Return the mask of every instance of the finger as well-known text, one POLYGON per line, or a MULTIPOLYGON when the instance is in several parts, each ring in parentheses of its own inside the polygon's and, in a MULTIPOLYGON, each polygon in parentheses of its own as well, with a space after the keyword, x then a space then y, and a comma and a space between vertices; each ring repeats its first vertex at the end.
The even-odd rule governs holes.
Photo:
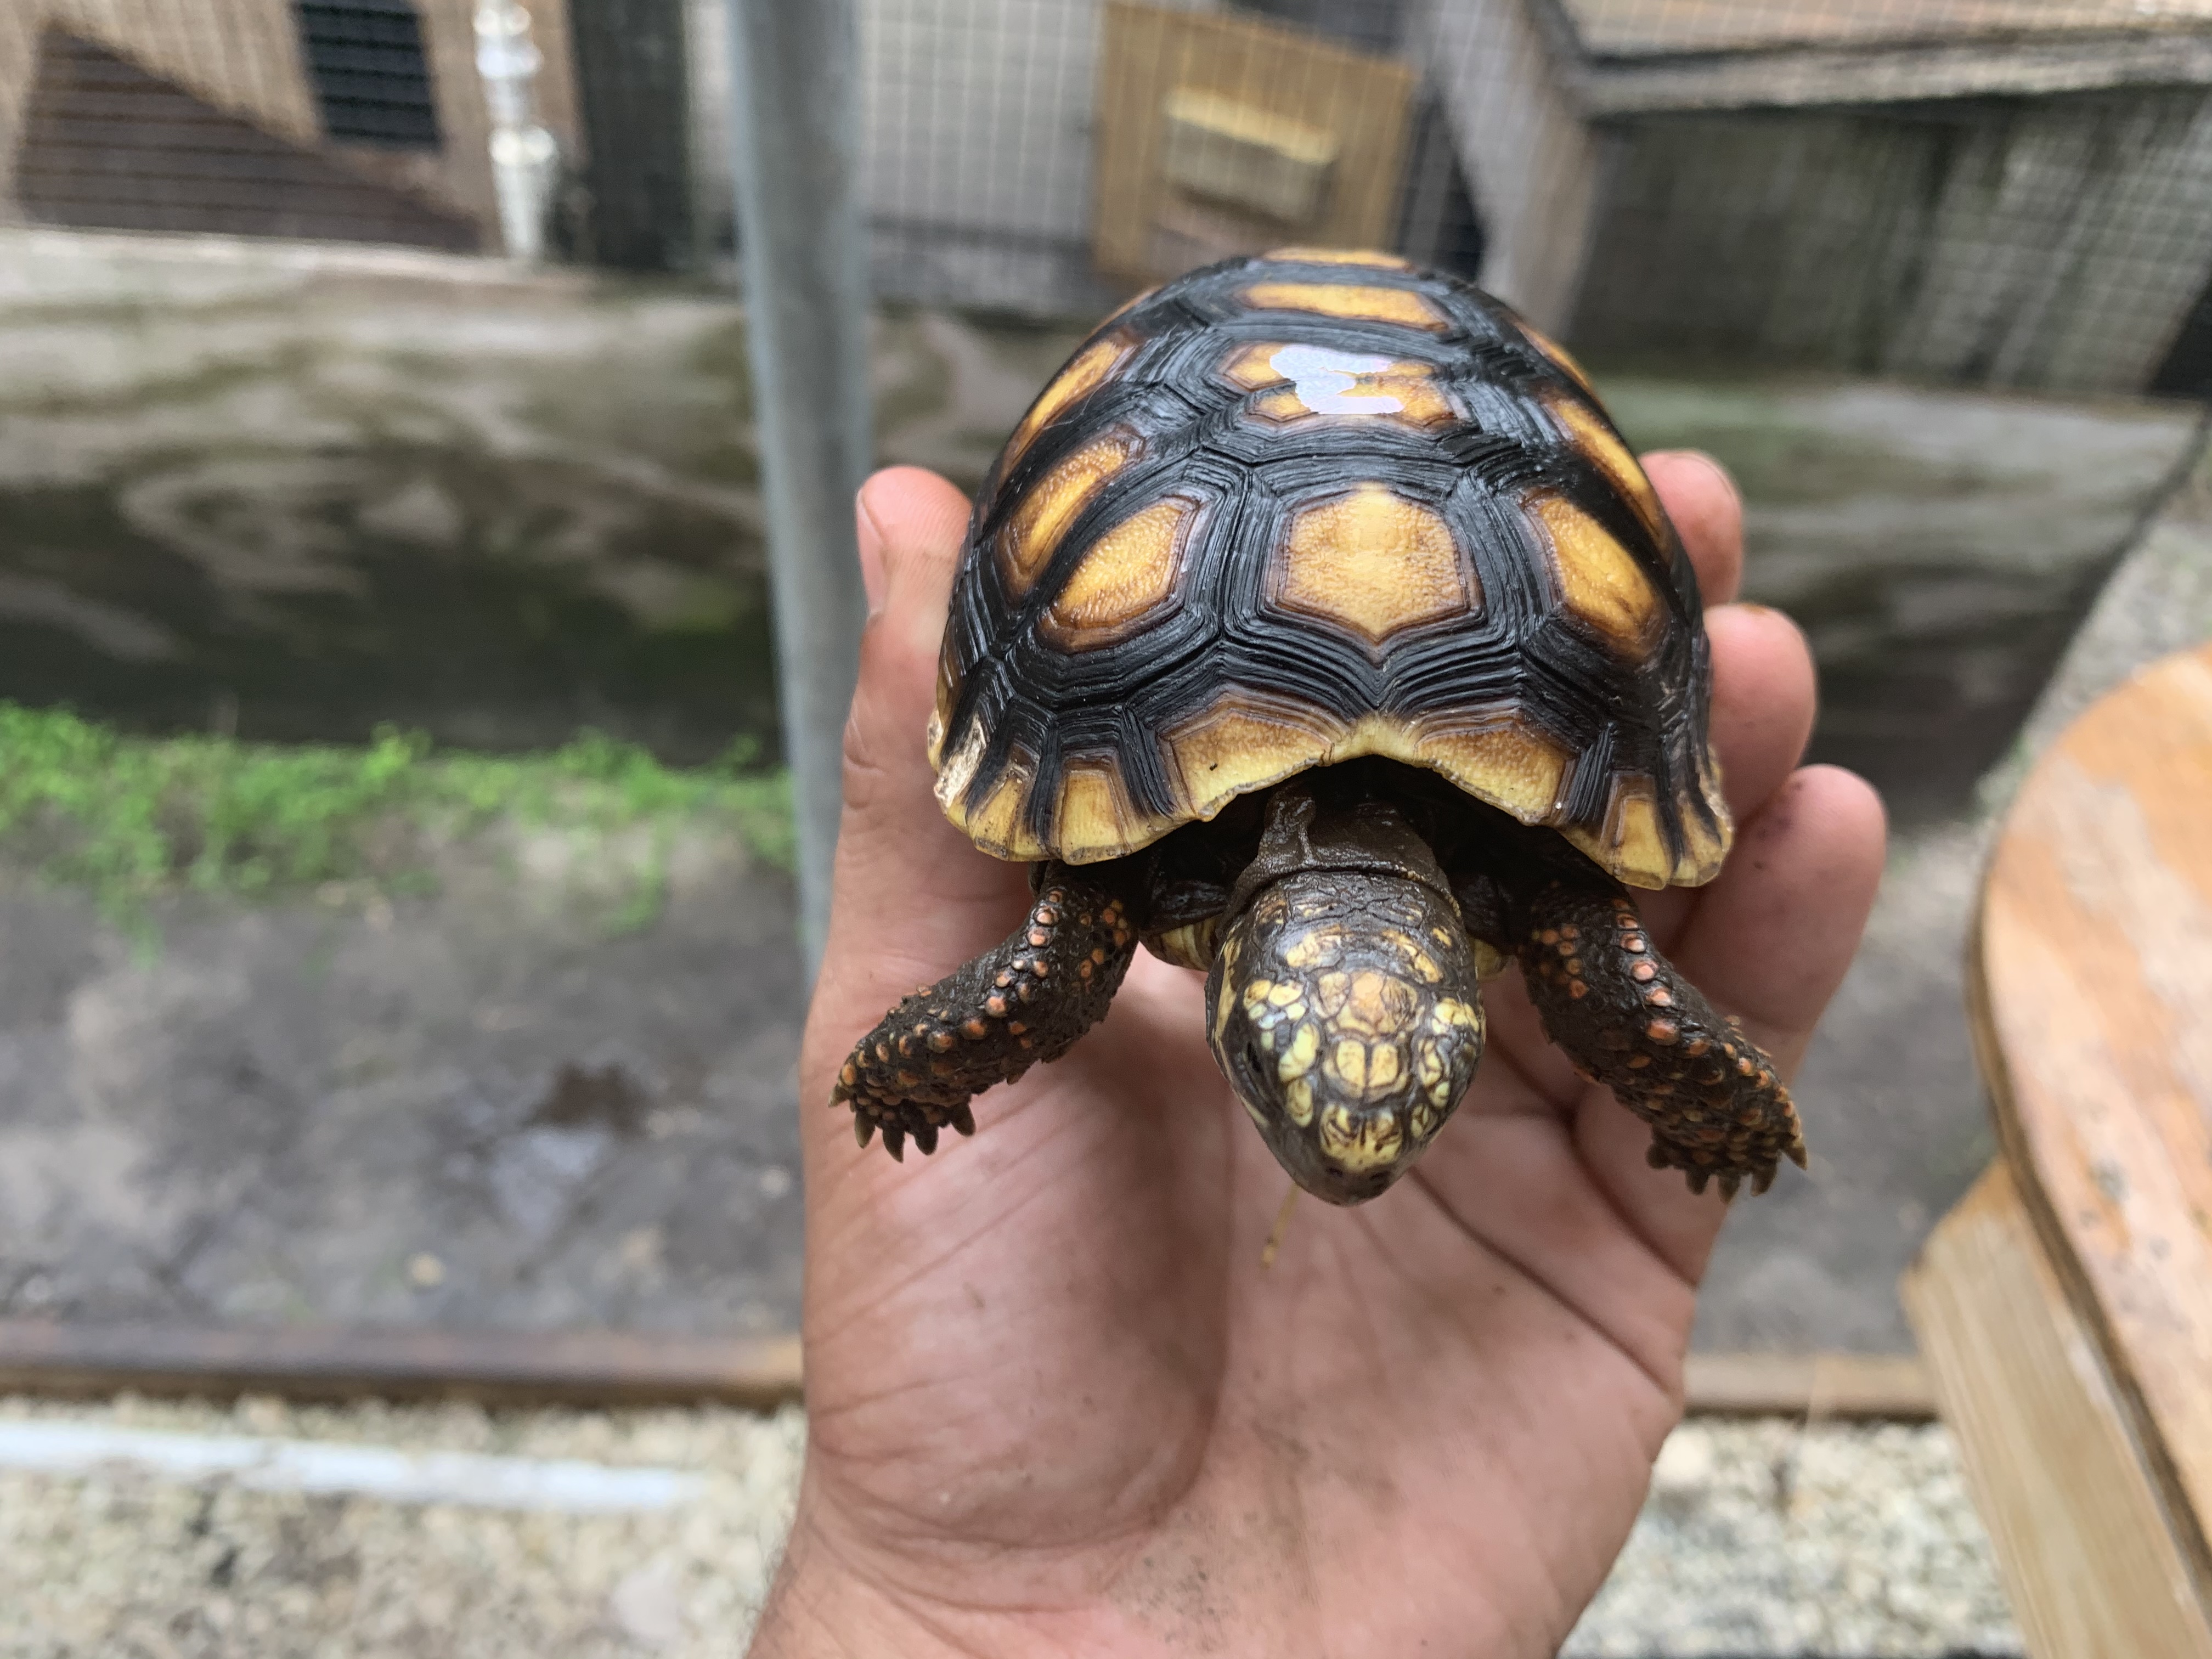
POLYGON ((1886 817, 1879 796, 1865 781, 1838 767, 1814 765, 1797 771, 1744 826, 1721 877, 1704 890, 1674 954, 1677 964, 1724 1011, 1740 1014, 1789 1076, 1855 951, 1881 875, 1886 844, 1886 817))
POLYGON ((845 733, 844 791, 829 936, 816 1009, 823 1012, 819 1032, 811 1024, 805 1066, 809 1089, 889 1003, 919 983, 931 982, 1006 931, 1006 906, 1019 904, 1021 871, 980 854, 943 816, 934 799, 924 732, 934 702, 937 659, 968 510, 966 501, 949 482, 915 468, 896 468, 877 475, 862 488, 856 507, 863 564, 875 611, 863 633, 858 682, 845 733))
POLYGON ((911 585, 902 596, 902 605, 921 599, 920 610, 934 610, 939 629, 969 508, 968 500, 945 478, 919 467, 897 466, 882 470, 868 478, 856 495, 854 507, 861 570, 872 618, 886 610, 894 581, 911 585))
POLYGON ((1642 463, 1692 562, 1705 605, 1715 605, 1733 601, 1740 586, 1743 557, 1742 502, 1733 480, 1720 463, 1701 451, 1655 451, 1642 457, 1642 463))
MULTIPOLYGON (((1816 767, 1800 769, 1746 825, 1723 873, 1704 894, 1673 954, 1675 962, 1723 1012, 1738 1013, 1788 1078, 1795 1073, 1814 1027, 1854 955, 1881 877, 1886 836, 1883 810, 1870 785, 1839 768, 1816 767)), ((1651 1170, 1644 1161, 1650 1132, 1603 1091, 1592 1090, 1577 1115, 1576 1139, 1586 1163, 1623 1215, 1653 1249, 1692 1280, 1700 1273, 1726 1208, 1716 1192, 1692 1195, 1677 1171, 1651 1170)))
MULTIPOLYGON (((856 848, 872 850, 878 837, 897 836, 915 822, 908 815, 931 792, 923 733, 933 703, 936 666, 965 514, 965 502, 950 483, 919 469, 902 467, 879 473, 865 483, 855 503, 864 578, 873 569, 872 613, 863 632, 857 684, 845 734, 845 811, 841 826, 841 852, 850 836, 856 848)), ((840 884, 847 878, 841 855, 840 884)))
POLYGON ((1723 789, 1731 812, 1740 823, 1747 820, 1793 773, 1809 739, 1816 713, 1816 679, 1813 659, 1803 635, 1787 616, 1765 606, 1735 603, 1710 611, 1705 622, 1711 643, 1713 687, 1710 727, 1711 742, 1720 763, 1723 789))

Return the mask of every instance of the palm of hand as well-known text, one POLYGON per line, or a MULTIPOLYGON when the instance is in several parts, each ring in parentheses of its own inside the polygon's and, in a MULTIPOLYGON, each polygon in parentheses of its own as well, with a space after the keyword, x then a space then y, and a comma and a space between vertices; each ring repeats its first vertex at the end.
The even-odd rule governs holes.
MULTIPOLYGON (((1020 872, 977 854, 935 812, 919 744, 962 505, 940 482, 905 472, 872 483, 862 532, 883 565, 849 741, 836 918, 800 1070, 807 1129, 809 1462, 798 1528, 757 1651, 809 1651, 806 1632, 900 1631, 899 1650, 1132 1652, 1182 1644, 1249 1652, 1551 1654, 1626 1536, 1658 1446, 1674 1419, 1696 1278, 1723 1208, 1643 1165, 1644 1128, 1548 1047, 1512 976, 1491 985, 1492 1043, 1473 1091, 1412 1177, 1358 1211, 1302 1203, 1272 1268, 1261 1249, 1288 1184, 1229 1093, 1204 1045, 1198 977, 1140 955, 1107 1022, 1064 1059, 982 1100, 978 1137, 905 1166, 854 1147, 846 1114, 819 1108, 846 1047, 897 995, 1004 936, 1026 898, 1020 872)), ((1679 963, 1791 1066, 1854 944, 1880 860, 1879 807, 1846 774, 1791 770, 1810 720, 1809 671, 1796 634, 1778 617, 1716 613, 1716 732, 1742 830, 1740 852, 1714 888, 1651 901, 1653 929, 1679 963)), ((1653 468, 1716 599, 1733 592, 1737 542, 1733 496, 1702 462, 1653 468)))

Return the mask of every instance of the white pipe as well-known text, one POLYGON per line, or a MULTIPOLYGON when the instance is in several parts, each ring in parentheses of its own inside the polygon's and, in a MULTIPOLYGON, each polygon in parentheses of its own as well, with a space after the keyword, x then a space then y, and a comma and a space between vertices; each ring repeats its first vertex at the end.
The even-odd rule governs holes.
POLYGON ((668 1510, 694 1500, 705 1490, 703 1477, 666 1468, 621 1468, 573 1460, 544 1460, 447 1452, 410 1452, 387 1447, 267 1437, 204 1436, 44 1419, 0 1422, 0 1469, 82 1479, 122 1475, 188 1484, 220 1483, 261 1492, 356 1495, 398 1504, 451 1504, 492 1509, 583 1514, 668 1510))
POLYGON ((544 255, 545 223, 555 179, 557 149, 551 134, 537 121, 533 86, 544 57, 531 38, 531 18, 520 0, 483 0, 474 14, 477 68, 492 127, 489 145, 504 248, 510 259, 536 264, 544 255))

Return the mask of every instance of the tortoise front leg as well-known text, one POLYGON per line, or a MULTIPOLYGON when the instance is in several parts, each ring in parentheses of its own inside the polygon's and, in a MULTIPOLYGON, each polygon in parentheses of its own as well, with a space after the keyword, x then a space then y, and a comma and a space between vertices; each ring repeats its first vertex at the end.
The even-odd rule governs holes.
POLYGON ((1658 952, 1626 890, 1593 868, 1588 877, 1546 874, 1516 911, 1519 936, 1515 942, 1527 988, 1548 1036, 1586 1077, 1604 1085, 1652 1128, 1651 1165, 1682 1169, 1696 1193, 1715 1177, 1730 1199, 1747 1177, 1756 1194, 1768 1188, 1782 1156, 1804 1166, 1805 1147, 1795 1107, 1771 1057, 1747 1036, 1733 1018, 1725 1018, 1658 952))
POLYGON ((925 1155, 935 1152, 940 1127, 949 1124, 964 1136, 975 1131, 968 1099, 998 1083, 1018 1079, 1033 1063, 1057 1059, 1104 1015, 1133 957, 1137 936, 1124 901, 1096 878, 1066 865, 1048 863, 1038 867, 1035 901, 1025 922, 1007 940, 940 981, 902 1000, 856 1047, 842 1068, 830 1102, 849 1103, 862 1147, 881 1127, 886 1149, 900 1160, 909 1133, 925 1155))

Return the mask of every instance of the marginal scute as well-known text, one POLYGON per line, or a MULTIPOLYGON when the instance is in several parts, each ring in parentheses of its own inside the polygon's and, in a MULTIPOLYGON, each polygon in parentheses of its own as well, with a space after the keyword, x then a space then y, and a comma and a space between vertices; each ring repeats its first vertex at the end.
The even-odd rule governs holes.
POLYGON ((1133 350, 1137 342, 1127 334, 1119 331, 1094 341, 1069 362, 1038 397, 1008 441, 999 465, 1000 477, 1011 471, 1037 434, 1080 399, 1097 389, 1133 350))
POLYGON ((964 680, 956 639, 949 632, 940 649, 933 710, 929 727, 927 756, 933 766, 940 765, 943 743, 953 715, 964 680))
POLYGON ((1694 793, 1687 789, 1681 792, 1674 817, 1684 844, 1671 877, 1674 885, 1699 886, 1717 876, 1732 841, 1732 817, 1717 786, 1717 763, 1707 757, 1701 770, 1703 788, 1694 793))
POLYGON ((1404 271, 1413 269, 1410 262, 1399 256, 1377 250, 1292 246, 1271 250, 1262 256, 1266 259, 1306 264, 1364 266, 1404 271))
POLYGON ((1133 431, 1117 429, 1069 454, 1030 486, 998 536, 998 549, 1007 589, 1016 599, 1026 594, 1057 548, 1070 523, 1109 481, 1142 451, 1142 441, 1133 431))
POLYGON ((1018 752, 1009 757, 981 803, 967 815, 963 827, 978 848, 991 855, 1009 860, 1032 861, 1048 856, 1048 852, 1027 827, 1027 809, 1035 769, 1034 758, 1018 752))
POLYGON ((1060 586, 1040 623, 1041 632, 1072 651, 1086 651, 1117 643, 1172 608, 1176 580, 1200 507, 1193 496, 1176 495, 1151 504, 1107 530, 1093 542, 1060 586))
POLYGON ((934 792, 940 805, 955 823, 965 828, 966 817, 964 801, 988 746, 988 736, 981 720, 969 720, 957 747, 948 755, 944 751, 945 733, 939 723, 930 735, 932 764, 936 768, 934 792))
POLYGON ((1614 779, 1603 824, 1595 832, 1582 825, 1562 826, 1565 837, 1626 884, 1645 889, 1663 889, 1674 881, 1676 861, 1661 821, 1656 788, 1650 776, 1629 774, 1614 779))
POLYGON ((1527 498, 1527 510, 1547 541, 1566 610, 1597 633, 1608 647, 1631 661, 1645 659, 1657 646, 1666 611, 1656 586, 1632 555, 1597 521, 1561 495, 1542 490, 1527 498))
POLYGON ((1372 483, 1358 486, 1348 495, 1298 509, 1270 561, 1267 588, 1271 604, 1284 611, 1340 626, 1373 647, 1404 629, 1467 614, 1480 605, 1480 582, 1437 509, 1372 483))
POLYGON ((1133 808, 1123 786, 1119 766, 1111 757, 1069 757, 1064 763, 1053 830, 1055 855, 1072 864, 1085 864, 1119 856, 1130 846, 1160 832, 1133 808))
POLYGON ((1249 285, 1239 291, 1239 298, 1252 309, 1290 311, 1413 328, 1433 333, 1444 333, 1451 326, 1449 316, 1425 295, 1413 289, 1376 285, 1267 281, 1249 285))
POLYGON ((1657 544, 1671 553, 1673 543, 1658 496, 1638 461, 1595 406, 1568 396, 1550 399, 1549 407, 1580 453, 1595 465, 1631 507, 1657 544))
POLYGON ((1231 685, 1199 714, 1167 731, 1163 746, 1168 771, 1179 785, 1185 819, 1210 820, 1237 794, 1267 787, 1324 761, 1341 730, 1318 708, 1291 703, 1231 685))
POLYGON ((1465 791, 1530 824, 1547 823, 1556 811, 1571 757, 1558 740, 1509 713, 1488 724, 1465 725, 1433 721, 1419 732, 1417 751, 1422 762, 1465 791))

